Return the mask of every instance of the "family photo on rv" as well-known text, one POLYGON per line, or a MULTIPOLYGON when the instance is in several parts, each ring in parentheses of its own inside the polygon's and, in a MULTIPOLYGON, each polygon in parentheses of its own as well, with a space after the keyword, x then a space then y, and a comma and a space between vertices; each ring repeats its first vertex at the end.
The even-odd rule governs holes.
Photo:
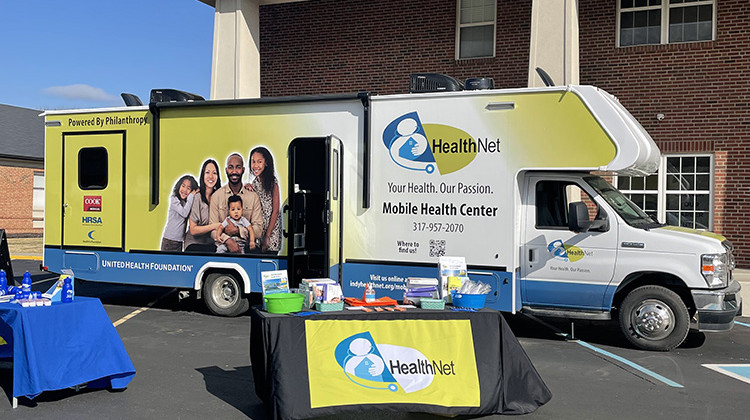
POLYGON ((242 154, 232 153, 227 157, 224 171, 227 181, 222 187, 221 170, 216 160, 209 158, 202 163, 197 182, 193 175, 184 175, 179 178, 170 194, 168 214, 161 242, 161 250, 170 252, 225 253, 265 253, 278 254, 281 249, 280 191, 272 154, 266 147, 259 146, 252 149, 248 157, 249 181, 243 184, 243 179, 246 169, 242 154))

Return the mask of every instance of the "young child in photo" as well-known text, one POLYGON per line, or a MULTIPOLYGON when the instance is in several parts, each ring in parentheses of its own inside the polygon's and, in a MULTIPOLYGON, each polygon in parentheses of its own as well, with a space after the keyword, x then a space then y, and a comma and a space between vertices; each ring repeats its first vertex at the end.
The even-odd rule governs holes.
POLYGON ((217 232, 217 237, 220 243, 217 247, 216 253, 227 253, 229 251, 225 243, 229 239, 234 240, 240 248, 239 253, 244 253, 245 246, 248 242, 253 243, 255 240, 254 232, 248 219, 242 216, 242 198, 238 195, 233 195, 228 198, 228 216, 222 223, 217 232), (237 236, 230 236, 224 233, 224 229, 230 222, 239 228, 239 232, 237 236))
POLYGON ((163 234, 161 245, 161 251, 182 252, 186 229, 186 221, 193 203, 195 195, 198 191, 198 182, 190 175, 184 175, 177 182, 170 197, 170 202, 167 221, 163 234))

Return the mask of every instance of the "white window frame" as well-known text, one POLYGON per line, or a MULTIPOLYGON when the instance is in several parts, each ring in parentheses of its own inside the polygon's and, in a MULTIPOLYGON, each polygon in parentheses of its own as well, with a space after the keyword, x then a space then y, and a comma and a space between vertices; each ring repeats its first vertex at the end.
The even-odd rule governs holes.
POLYGON ((717 0, 703 0, 686 3, 670 4, 668 0, 661 0, 662 5, 627 8, 625 11, 629 12, 661 9, 660 34, 660 44, 640 44, 621 46, 620 43, 621 19, 622 13, 621 0, 616 0, 617 7, 616 24, 616 46, 624 48, 646 45, 659 45, 670 44, 669 40, 669 11, 671 8, 695 6, 708 5, 712 5, 712 36, 710 40, 685 41, 673 42, 671 44, 678 44, 696 42, 712 41, 716 39, 717 23, 717 0))
MULTIPOLYGON (((709 188, 708 225, 707 230, 712 231, 714 228, 714 199, 715 159, 713 154, 707 153, 682 153, 678 154, 666 154, 661 156, 660 163, 657 173, 658 177, 657 208, 657 220, 661 223, 666 223, 667 205, 667 195, 680 195, 680 193, 671 191, 667 193, 667 180, 668 176, 667 169, 667 159, 673 157, 685 158, 688 157, 708 157, 710 162, 709 167, 709 188)), ((642 190, 624 189, 620 191, 625 195, 651 193, 652 190, 642 190)), ((619 178, 615 175, 614 180, 615 187, 619 184, 619 178)), ((704 190, 695 190, 698 191, 706 191, 704 190)))
POLYGON ((40 171, 34 171, 33 176, 32 203, 32 228, 44 228, 44 210, 45 196, 44 181, 45 173, 40 171))
POLYGON ((497 0, 493 0, 493 18, 491 22, 489 20, 480 22, 476 22, 464 24, 461 23, 461 4, 463 0, 456 0, 456 6, 457 12, 456 16, 455 55, 455 60, 466 60, 477 59, 494 58, 496 55, 497 29, 497 0), (463 58, 460 57, 461 50, 460 36, 462 28, 482 26, 487 26, 491 23, 493 28, 492 49, 492 54, 488 56, 467 57, 463 58))

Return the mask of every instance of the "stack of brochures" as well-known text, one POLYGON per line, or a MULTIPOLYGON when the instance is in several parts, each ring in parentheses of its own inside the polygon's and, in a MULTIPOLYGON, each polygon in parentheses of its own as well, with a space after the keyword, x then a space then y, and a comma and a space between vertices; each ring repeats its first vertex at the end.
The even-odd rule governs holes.
POLYGON ((418 305, 422 298, 439 298, 438 280, 435 278, 408 277, 403 300, 404 304, 409 304, 418 305))
POLYGON ((305 299, 303 303, 303 308, 313 308, 316 302, 325 303, 337 303, 343 301, 343 295, 341 287, 336 281, 329 278, 314 278, 312 279, 303 279, 300 285, 298 292, 304 295, 305 299))

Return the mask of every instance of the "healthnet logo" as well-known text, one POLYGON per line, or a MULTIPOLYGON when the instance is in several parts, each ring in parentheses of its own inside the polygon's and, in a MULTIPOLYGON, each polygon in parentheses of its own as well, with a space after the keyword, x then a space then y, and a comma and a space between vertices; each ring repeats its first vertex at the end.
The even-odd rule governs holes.
POLYGON ((564 244, 562 240, 558 239, 549 243, 547 247, 550 255, 556 259, 567 262, 575 262, 584 258, 587 254, 581 248, 571 245, 564 244))
POLYGON ((335 349, 335 358, 347 378, 356 385, 373 390, 388 390, 395 392, 401 388, 406 394, 424 389, 431 385, 436 375, 455 375, 455 361, 432 361, 419 351, 413 348, 387 344, 376 344, 369 332, 362 332, 351 336, 341 341, 335 349))
POLYGON ((393 162, 406 169, 426 172, 431 175, 437 169, 440 174, 449 174, 465 167, 474 160, 478 153, 496 153, 500 151, 499 139, 475 139, 464 131, 451 126, 439 124, 423 124, 416 112, 410 112, 399 117, 390 122, 383 131, 383 141, 393 162))

